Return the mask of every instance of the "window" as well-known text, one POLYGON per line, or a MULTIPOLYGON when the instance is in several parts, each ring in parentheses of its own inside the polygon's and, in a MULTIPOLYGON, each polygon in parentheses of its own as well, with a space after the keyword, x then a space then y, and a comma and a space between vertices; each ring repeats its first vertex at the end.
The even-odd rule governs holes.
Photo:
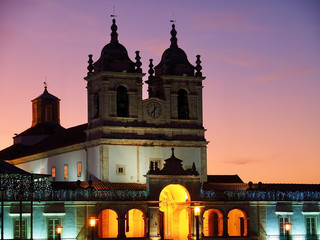
POLYGON ((53 120, 52 113, 52 105, 46 105, 45 108, 45 120, 46 122, 51 121, 53 120))
POLYGON ((21 223, 22 223, 20 227, 20 219, 14 219, 14 239, 26 239, 27 237, 27 220, 24 218, 23 218, 21 223), (20 238, 20 229, 21 227, 21 232, 22 236, 20 238))
POLYGON ((181 88, 178 92, 178 118, 181 119, 189 119, 189 113, 188 98, 188 94, 186 90, 182 89, 181 88))
POLYGON ((155 169, 152 170, 156 170, 156 168, 161 169, 162 167, 162 162, 160 158, 150 158, 149 161, 149 166, 151 166, 155 169))
POLYGON ((67 180, 68 180, 68 164, 65 164, 64 167, 64 179, 67 180))
POLYGON ((125 175, 126 173, 125 165, 116 165, 116 175, 125 175))
POLYGON ((61 222, 59 218, 49 218, 47 224, 48 228, 47 226, 48 234, 48 239, 58 239, 58 233, 57 235, 56 230, 57 226, 61 225, 61 222))
POLYGON ((316 231, 316 217, 314 216, 309 216, 311 217, 306 217, 306 233, 309 237, 311 235, 315 235, 317 234, 316 231))
POLYGON ((120 117, 128 117, 129 115, 129 100, 127 92, 127 89, 123 86, 119 86, 117 89, 117 116, 120 117))
POLYGON ((286 234, 285 227, 286 226, 284 226, 286 222, 290 222, 290 220, 289 216, 279 216, 279 231, 281 236, 284 236, 286 234))
POLYGON ((77 164, 77 177, 81 177, 82 169, 82 164, 83 163, 79 162, 77 164))
POLYGON ((51 173, 52 178, 55 178, 56 176, 56 169, 57 168, 53 167, 52 166, 51 173))
POLYGON ((33 122, 34 124, 37 120, 37 104, 35 103, 33 103, 33 122))
POLYGON ((97 91, 94 95, 94 118, 98 118, 99 116, 99 94, 97 91))

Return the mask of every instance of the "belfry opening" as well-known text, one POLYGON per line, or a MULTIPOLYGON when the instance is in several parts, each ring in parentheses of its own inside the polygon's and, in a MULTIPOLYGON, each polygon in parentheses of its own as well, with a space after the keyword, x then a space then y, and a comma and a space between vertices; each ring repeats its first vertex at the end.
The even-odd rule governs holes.
POLYGON ((161 235, 163 239, 167 239, 184 240, 189 238, 190 232, 190 203, 191 201, 189 193, 186 188, 181 185, 177 184, 170 184, 163 189, 160 194, 159 200, 160 222, 160 229, 161 235))

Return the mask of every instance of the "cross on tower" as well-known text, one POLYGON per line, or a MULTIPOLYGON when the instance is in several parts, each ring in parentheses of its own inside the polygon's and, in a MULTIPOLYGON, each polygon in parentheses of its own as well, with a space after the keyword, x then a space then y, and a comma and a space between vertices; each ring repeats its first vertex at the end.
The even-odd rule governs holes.
POLYGON ((174 17, 174 12, 173 10, 173 15, 171 20, 169 21, 173 23, 176 22, 176 21, 174 17))
POLYGON ((45 76, 44 87, 46 90, 48 85, 46 79, 46 78, 45 76))
POLYGON ((118 16, 116 15, 115 14, 115 6, 113 6, 113 14, 109 15, 113 18, 116 18, 118 16))

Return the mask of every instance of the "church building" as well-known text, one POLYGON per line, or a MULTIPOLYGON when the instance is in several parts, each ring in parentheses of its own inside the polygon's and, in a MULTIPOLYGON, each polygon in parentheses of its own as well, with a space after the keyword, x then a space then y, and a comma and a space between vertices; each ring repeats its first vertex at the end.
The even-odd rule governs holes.
POLYGON ((174 23, 170 32, 170 46, 164 51, 160 62, 154 66, 153 59, 149 60, 148 74, 142 72, 140 52, 136 51, 135 61, 130 60, 126 49, 119 41, 116 20, 112 19, 110 42, 103 47, 99 59, 89 54, 87 73, 84 79, 87 83, 88 123, 66 129, 60 125, 60 99, 50 93, 46 84, 42 94, 32 100, 32 123, 30 128, 15 136, 13 145, 0 151, 1 217, 1 239, 175 239, 253 239, 282 240, 292 238, 314 240, 320 239, 320 184, 282 184, 244 183, 238 175, 207 175, 207 144, 203 122, 203 80, 200 54, 194 57, 191 65, 184 50, 178 47, 177 31, 174 23), (145 82, 148 89, 148 98, 142 99, 142 87, 145 82))

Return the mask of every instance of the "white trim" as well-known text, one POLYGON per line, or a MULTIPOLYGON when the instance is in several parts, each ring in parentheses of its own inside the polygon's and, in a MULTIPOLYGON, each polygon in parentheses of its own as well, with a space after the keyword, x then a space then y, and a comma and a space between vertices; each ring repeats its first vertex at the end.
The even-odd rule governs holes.
POLYGON ((275 214, 278 215, 283 215, 284 216, 289 215, 293 215, 293 212, 288 212, 280 211, 276 211, 275 214))
POLYGON ((315 216, 316 215, 320 215, 320 212, 302 212, 303 215, 311 215, 315 216))
MULTIPOLYGON (((9 216, 14 217, 20 216, 20 213, 9 213, 9 216)), ((22 213, 22 216, 25 217, 31 216, 31 213, 22 213)))
POLYGON ((44 216, 63 216, 66 214, 64 213, 43 213, 44 216))

